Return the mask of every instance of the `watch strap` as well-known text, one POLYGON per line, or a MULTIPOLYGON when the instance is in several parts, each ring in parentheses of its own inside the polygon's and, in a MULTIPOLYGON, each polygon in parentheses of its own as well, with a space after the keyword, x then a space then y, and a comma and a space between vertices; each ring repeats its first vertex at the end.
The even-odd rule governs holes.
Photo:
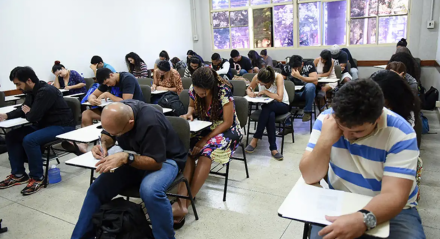
POLYGON ((135 158, 134 154, 128 153, 127 165, 129 165, 133 163, 135 158))

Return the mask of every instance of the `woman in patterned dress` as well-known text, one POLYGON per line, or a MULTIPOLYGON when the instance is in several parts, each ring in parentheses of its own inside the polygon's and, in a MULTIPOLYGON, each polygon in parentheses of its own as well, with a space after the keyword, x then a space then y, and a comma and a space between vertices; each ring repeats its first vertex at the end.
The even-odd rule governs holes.
MULTIPOLYGON (((183 115, 180 117, 190 120, 196 119, 213 122, 211 126, 192 135, 191 136, 190 150, 183 174, 189 181, 194 198, 195 197, 207 178, 211 168, 212 161, 223 164, 228 163, 231 156, 237 148, 243 136, 235 110, 234 99, 232 93, 232 87, 230 83, 222 78, 212 68, 198 68, 192 75, 192 85, 189 90, 190 101, 187 115, 183 115)), ((179 199, 173 206, 173 211, 175 228, 180 228, 184 223, 185 216, 188 212, 189 200, 179 199)), ((187 195, 186 186, 182 183, 179 187, 179 194, 183 195, 187 195)))
POLYGON ((56 77, 55 81, 54 82, 54 86, 59 89, 62 88, 69 91, 66 95, 76 94, 81 93, 86 93, 87 91, 86 87, 86 83, 84 79, 77 71, 72 70, 68 70, 59 62, 61 61, 55 61, 55 63, 53 67, 52 68, 52 72, 56 77))

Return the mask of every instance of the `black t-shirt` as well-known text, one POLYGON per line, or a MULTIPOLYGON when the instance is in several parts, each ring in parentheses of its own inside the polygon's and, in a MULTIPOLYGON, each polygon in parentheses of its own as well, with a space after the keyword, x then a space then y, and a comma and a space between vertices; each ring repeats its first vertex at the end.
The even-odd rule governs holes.
POLYGON ((241 56, 241 60, 235 63, 231 57, 229 61, 230 63, 232 68, 238 71, 242 69, 248 71, 252 69, 253 69, 252 63, 251 63, 250 59, 244 56, 241 56), (240 67, 237 66, 239 65, 240 67))
POLYGON ((258 67, 260 69, 264 67, 265 65, 266 67, 266 63, 265 60, 261 57, 257 60, 256 64, 253 64, 254 67, 258 67))
MULTIPOLYGON (((336 57, 332 55, 332 57, 335 61, 335 65, 346 64, 347 64, 348 60, 348 56, 347 53, 341 50, 339 54, 336 57)), ((348 70, 346 66, 343 72, 342 70, 342 73, 348 72, 348 70)))
MULTIPOLYGON (((286 64, 287 65, 283 65, 282 71, 282 75, 287 77, 287 78, 295 83, 295 85, 305 85, 305 82, 302 81, 296 78, 292 77, 291 72, 292 74, 292 71, 290 65, 286 64)), ((303 77, 309 77, 309 74, 317 71, 313 62, 311 61, 305 61, 302 69, 300 73, 303 77)))
POLYGON ((187 157, 187 152, 179 137, 168 120, 163 113, 146 103, 134 100, 125 100, 121 102, 129 106, 133 109, 135 124, 132 130, 116 138, 120 147, 125 150, 129 150, 154 159, 156 162, 161 163, 169 159, 175 160, 180 169, 183 170, 187 157))
MULTIPOLYGON (((115 87, 119 87, 122 95, 125 94, 133 94, 133 99, 141 101, 145 101, 144 97, 140 88, 138 81, 131 73, 125 72, 121 72, 119 73, 120 77, 119 82, 115 87)), ((104 92, 108 91, 112 87, 109 87, 101 83, 98 89, 99 91, 104 92)))

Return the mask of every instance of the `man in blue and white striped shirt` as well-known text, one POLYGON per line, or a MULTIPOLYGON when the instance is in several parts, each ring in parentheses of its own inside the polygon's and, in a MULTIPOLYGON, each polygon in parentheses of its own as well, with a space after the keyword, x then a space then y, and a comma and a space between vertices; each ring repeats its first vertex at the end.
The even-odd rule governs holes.
POLYGON ((347 82, 337 93, 333 101, 332 109, 327 110, 320 115, 315 123, 308 145, 300 163, 300 170, 305 181, 310 184, 318 182, 327 175, 330 188, 374 197, 363 209, 358 212, 338 217, 326 217, 332 224, 323 229, 315 226, 312 227, 311 238, 320 238, 324 235, 326 239, 343 238, 359 238, 368 230, 383 222, 390 221, 390 238, 409 239, 425 238, 421 220, 416 207, 416 199, 418 188, 415 180, 417 160, 419 153, 415 132, 405 119, 384 107, 384 98, 380 87, 370 79, 347 82))

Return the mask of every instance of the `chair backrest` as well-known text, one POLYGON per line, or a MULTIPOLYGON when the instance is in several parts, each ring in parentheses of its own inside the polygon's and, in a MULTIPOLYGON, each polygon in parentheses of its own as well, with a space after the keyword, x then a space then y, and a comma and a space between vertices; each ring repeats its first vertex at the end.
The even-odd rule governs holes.
POLYGON ((335 73, 337 78, 341 80, 342 76, 342 73, 340 65, 336 65, 334 66, 335 70, 335 73))
POLYGON ((185 89, 180 93, 179 98, 183 105, 186 110, 188 109, 189 105, 189 98, 188 89, 185 89))
POLYGON ((246 126, 248 118, 248 110, 249 105, 247 100, 243 97, 238 96, 234 96, 235 108, 238 119, 240 122, 240 127, 244 128, 246 126))
POLYGON ((419 68, 421 67, 421 59, 419 58, 414 58, 416 62, 417 63, 419 68))
POLYGON ((253 78, 256 74, 257 73, 247 73, 243 75, 244 78, 251 82, 253 78))
POLYGON ((86 83, 86 90, 88 91, 94 83, 94 79, 92 78, 84 78, 84 79, 86 83))
POLYGON ((75 122, 76 125, 80 123, 81 122, 80 118, 81 114, 81 105, 79 99, 75 97, 64 97, 64 99, 71 110, 74 118, 75 122))
POLYGON ((230 83, 232 84, 233 88, 233 96, 245 96, 246 94, 246 85, 245 81, 241 80, 231 80, 230 83))
POLYGON ((347 71, 351 74, 350 72, 351 68, 351 65, 349 61, 347 61, 347 63, 346 67, 347 71))
POLYGON ((150 103, 151 101, 151 87, 147 85, 140 85, 141 90, 144 97, 145 104, 146 103, 150 103))
POLYGON ((168 119, 172 126, 175 131, 182 142, 185 148, 185 150, 189 150, 190 142, 190 129, 188 121, 182 118, 173 116, 166 116, 167 120, 168 119))
POLYGON ((156 104, 147 104, 153 107, 154 108, 155 108, 160 111, 163 112, 163 109, 160 105, 156 104))
POLYGON ((151 86, 153 82, 153 79, 149 78, 139 78, 138 81, 139 85, 146 85, 151 86))
POLYGON ((354 63, 356 66, 357 67, 358 67, 358 63, 356 59, 354 58, 352 59, 354 63))
POLYGON ((294 101, 295 95, 295 85, 292 81, 288 80, 285 80, 284 83, 289 99, 289 103, 292 103, 294 101))
POLYGON ((184 76, 185 68, 180 68, 178 71, 178 72, 182 78, 184 76))
POLYGON ((181 78, 182 82, 183 89, 189 89, 192 84, 192 78, 181 78))
POLYGON ((0 107, 3 107, 8 105, 5 101, 5 96, 4 92, 0 92, 0 107))
POLYGON ((282 70, 279 68, 273 68, 276 73, 282 73, 282 70))
POLYGON ((232 75, 234 76, 238 75, 238 74, 237 70, 233 69, 231 69, 232 75))

